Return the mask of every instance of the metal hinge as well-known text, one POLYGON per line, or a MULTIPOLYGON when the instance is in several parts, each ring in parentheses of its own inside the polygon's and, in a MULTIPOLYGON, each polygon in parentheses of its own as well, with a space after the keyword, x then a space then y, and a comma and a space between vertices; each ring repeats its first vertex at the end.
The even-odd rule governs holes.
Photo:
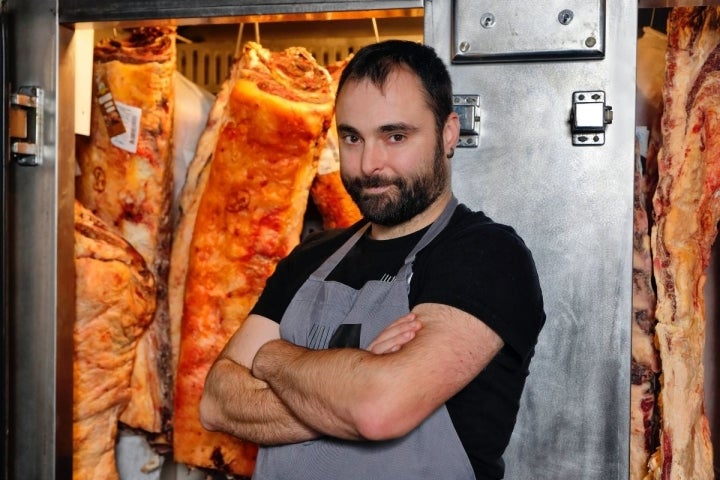
POLYGON ((11 94, 10 99, 9 124, 10 150, 12 159, 22 166, 37 166, 42 164, 43 134, 43 118, 44 92, 41 88, 33 86, 25 86, 19 88, 17 93, 11 94))
POLYGON ((457 147, 464 148, 476 148, 479 146, 480 128, 479 95, 453 95, 454 110, 458 114, 460 122, 460 134, 457 147))

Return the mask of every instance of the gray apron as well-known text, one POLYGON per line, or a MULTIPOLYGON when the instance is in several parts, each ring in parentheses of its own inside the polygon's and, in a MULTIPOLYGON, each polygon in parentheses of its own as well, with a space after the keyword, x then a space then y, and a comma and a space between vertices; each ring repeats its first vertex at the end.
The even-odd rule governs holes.
MULTIPOLYGON (((379 442, 349 441, 328 437, 301 443, 260 448, 253 479, 301 480, 364 480, 475 479, 474 473, 466 453, 454 429, 446 407, 442 405, 413 431, 401 438, 379 442)), ((280 325, 280 337, 295 344, 314 349, 328 348, 334 335, 343 330, 359 337, 359 348, 366 349, 373 339, 391 322, 409 312, 408 295, 413 262, 417 253, 429 243, 448 223, 458 203, 454 196, 441 215, 432 225, 406 258, 403 266, 392 281, 369 281, 359 290, 325 279, 364 233, 368 226, 363 227, 321 265, 300 288, 285 312, 280 325)))

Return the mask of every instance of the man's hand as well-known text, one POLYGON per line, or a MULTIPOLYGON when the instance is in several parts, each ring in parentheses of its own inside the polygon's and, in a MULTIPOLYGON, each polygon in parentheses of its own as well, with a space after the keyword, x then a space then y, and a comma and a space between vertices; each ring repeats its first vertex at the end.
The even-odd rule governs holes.
POLYGON ((417 319, 417 315, 413 313, 409 313, 399 318, 389 325, 372 341, 367 350, 376 354, 383 354, 397 352, 406 344, 415 338, 417 331, 422 328, 421 322, 417 319))

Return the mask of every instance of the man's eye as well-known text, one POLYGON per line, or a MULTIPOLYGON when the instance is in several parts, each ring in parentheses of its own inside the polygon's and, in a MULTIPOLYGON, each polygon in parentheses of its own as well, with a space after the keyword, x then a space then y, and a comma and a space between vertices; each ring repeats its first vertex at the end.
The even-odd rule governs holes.
POLYGON ((405 138, 406 138, 404 134, 401 134, 398 133, 390 135, 389 140, 394 143, 402 142, 405 138))
POLYGON ((358 136, 349 134, 343 137, 345 142, 348 143, 352 144, 357 143, 361 140, 360 139, 358 136))

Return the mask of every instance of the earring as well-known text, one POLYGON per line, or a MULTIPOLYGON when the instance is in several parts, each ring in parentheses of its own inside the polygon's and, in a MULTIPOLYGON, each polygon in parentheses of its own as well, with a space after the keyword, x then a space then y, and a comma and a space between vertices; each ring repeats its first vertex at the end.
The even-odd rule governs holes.
POLYGON ((453 157, 454 155, 454 149, 451 148, 449 153, 445 156, 449 159, 453 157))

